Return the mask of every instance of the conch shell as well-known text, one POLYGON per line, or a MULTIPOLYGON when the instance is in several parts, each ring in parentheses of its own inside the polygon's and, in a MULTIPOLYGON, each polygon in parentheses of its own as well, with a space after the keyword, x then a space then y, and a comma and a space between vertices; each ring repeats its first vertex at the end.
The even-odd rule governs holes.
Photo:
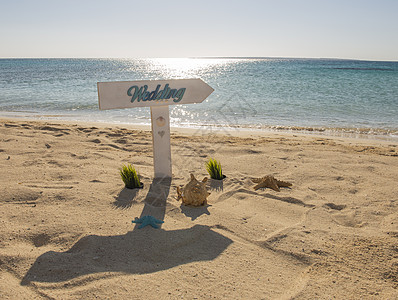
POLYGON ((198 206, 207 205, 207 198, 210 194, 206 188, 207 176, 201 182, 196 179, 193 174, 190 174, 191 180, 185 186, 181 191, 180 187, 177 187, 177 192, 178 196, 177 201, 181 200, 184 205, 198 206))

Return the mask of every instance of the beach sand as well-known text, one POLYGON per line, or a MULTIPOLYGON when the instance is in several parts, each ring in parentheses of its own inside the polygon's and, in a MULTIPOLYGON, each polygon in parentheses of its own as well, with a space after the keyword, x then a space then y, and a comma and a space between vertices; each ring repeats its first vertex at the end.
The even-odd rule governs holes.
POLYGON ((172 130, 173 181, 153 181, 152 140, 150 131, 127 126, 41 121, 2 119, 0 125, 0 299, 297 299, 398 299, 398 144, 391 142, 274 133, 214 134, 207 129, 190 131, 172 130), (204 165, 209 157, 219 160, 227 177, 222 181, 208 180, 210 194, 207 207, 184 207, 177 201, 176 187, 186 185, 192 172, 200 181, 207 173, 204 165), (125 190, 118 168, 127 163, 133 164, 140 172, 144 189, 125 190), (283 188, 278 192, 268 189, 255 190, 251 179, 269 174, 292 183, 291 188, 283 188), (130 221, 145 214, 165 221, 160 230, 149 227, 139 229, 130 221))

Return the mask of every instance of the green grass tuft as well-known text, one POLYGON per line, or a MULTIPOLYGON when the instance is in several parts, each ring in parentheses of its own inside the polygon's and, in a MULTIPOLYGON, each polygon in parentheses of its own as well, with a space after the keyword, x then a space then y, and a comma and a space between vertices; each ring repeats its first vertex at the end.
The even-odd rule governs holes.
POLYGON ((143 185, 141 183, 139 177, 139 176, 137 172, 134 167, 130 164, 126 165, 128 166, 123 165, 122 169, 120 170, 120 174, 122 179, 125 184, 125 187, 130 189, 139 188, 143 185))
POLYGON ((211 178, 214 179, 220 180, 224 178, 223 174, 222 173, 222 169, 221 164, 214 159, 210 159, 206 164, 206 168, 211 178))

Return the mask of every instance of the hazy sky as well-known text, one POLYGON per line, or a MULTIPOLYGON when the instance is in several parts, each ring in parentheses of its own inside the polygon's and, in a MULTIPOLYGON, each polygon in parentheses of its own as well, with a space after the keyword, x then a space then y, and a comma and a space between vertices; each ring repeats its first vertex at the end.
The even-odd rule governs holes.
POLYGON ((347 58, 377 60, 398 60, 398 0, 238 0, 201 0, 197 1, 181 0, 147 1, 121 0, 0 0, 0 57, 98 57, 111 58, 124 57, 128 58, 145 57, 193 57, 214 56, 347 58))

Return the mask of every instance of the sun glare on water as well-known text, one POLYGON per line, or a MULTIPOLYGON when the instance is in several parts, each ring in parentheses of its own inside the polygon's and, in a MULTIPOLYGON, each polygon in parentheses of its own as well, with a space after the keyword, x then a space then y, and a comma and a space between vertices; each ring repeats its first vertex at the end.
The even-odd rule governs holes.
POLYGON ((155 70, 160 73, 159 75, 164 78, 192 78, 201 77, 201 73, 202 74, 208 73, 209 69, 216 67, 220 68, 221 67, 230 63, 230 59, 224 59, 208 58, 210 59, 202 58, 199 59, 195 58, 159 58, 155 59, 148 59, 148 68, 155 70))

